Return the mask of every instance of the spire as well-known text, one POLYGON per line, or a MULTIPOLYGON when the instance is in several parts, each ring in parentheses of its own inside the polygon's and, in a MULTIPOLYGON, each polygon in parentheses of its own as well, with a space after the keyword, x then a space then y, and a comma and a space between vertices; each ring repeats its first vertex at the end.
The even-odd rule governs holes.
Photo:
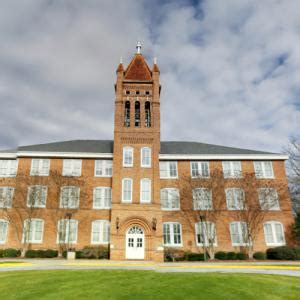
POLYGON ((153 72, 158 72, 159 73, 160 72, 159 68, 157 64, 157 57, 154 57, 153 64, 154 64, 153 67, 153 72))
POLYGON ((123 60, 122 57, 120 57, 120 61, 117 69, 116 72, 124 72, 123 64, 123 60))
POLYGON ((137 52, 135 53, 140 54, 141 54, 141 51, 142 45, 139 39, 137 42, 137 47, 136 45, 137 52))

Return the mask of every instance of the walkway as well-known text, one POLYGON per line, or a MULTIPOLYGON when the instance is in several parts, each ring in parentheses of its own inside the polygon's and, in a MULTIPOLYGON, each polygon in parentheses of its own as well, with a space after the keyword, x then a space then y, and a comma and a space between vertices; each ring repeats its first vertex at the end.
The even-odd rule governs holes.
POLYGON ((247 273, 273 274, 295 276, 300 277, 300 261, 274 261, 252 262, 187 262, 165 263, 158 263, 143 261, 120 261, 98 260, 77 260, 51 259, 0 259, 0 271, 25 270, 52 270, 87 269, 115 269, 138 270, 150 270, 158 272, 214 272, 247 273))

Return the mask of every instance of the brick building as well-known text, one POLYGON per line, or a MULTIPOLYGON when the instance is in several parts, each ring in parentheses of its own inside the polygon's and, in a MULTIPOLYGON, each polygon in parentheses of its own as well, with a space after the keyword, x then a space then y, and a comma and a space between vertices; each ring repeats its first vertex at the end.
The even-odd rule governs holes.
POLYGON ((192 142, 164 142, 160 140, 160 71, 155 61, 151 70, 141 53, 141 48, 138 44, 137 52, 125 70, 121 62, 116 70, 114 140, 75 140, 19 147, 14 150, 0 151, 0 248, 21 248, 26 242, 33 249, 57 249, 63 244, 79 249, 86 246, 105 245, 109 246, 111 259, 140 259, 162 261, 165 248, 180 249, 195 252, 204 251, 205 247, 213 246, 216 251, 240 251, 251 242, 255 251, 278 245, 284 245, 288 240, 288 229, 293 220, 284 164, 285 155, 192 142))

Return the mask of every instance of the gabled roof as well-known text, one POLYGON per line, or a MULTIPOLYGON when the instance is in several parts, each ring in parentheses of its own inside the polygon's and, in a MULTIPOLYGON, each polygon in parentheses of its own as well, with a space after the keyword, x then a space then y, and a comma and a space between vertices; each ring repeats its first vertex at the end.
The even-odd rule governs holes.
MULTIPOLYGON (((176 141, 162 141, 160 154, 181 155, 255 155, 268 154, 273 155, 277 153, 238 148, 202 143, 198 142, 176 141)), ((1 150, 0 152, 6 153, 9 152, 58 152, 65 153, 69 152, 86 153, 113 153, 113 148, 114 144, 113 140, 71 140, 69 141, 64 141, 42 144, 31 145, 25 146, 21 146, 13 150, 1 150)))
POLYGON ((144 58, 141 54, 137 53, 138 54, 135 54, 132 60, 125 71, 124 78, 126 80, 148 81, 152 80, 152 78, 151 71, 146 62, 144 58))

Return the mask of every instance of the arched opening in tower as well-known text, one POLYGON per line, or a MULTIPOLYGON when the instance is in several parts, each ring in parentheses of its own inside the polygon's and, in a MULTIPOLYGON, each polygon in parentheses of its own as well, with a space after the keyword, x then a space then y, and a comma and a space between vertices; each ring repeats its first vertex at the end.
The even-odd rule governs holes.
POLYGON ((137 101, 135 103, 135 127, 140 127, 140 103, 141 102, 137 101))
POLYGON ((128 101, 125 102, 125 107, 124 122, 124 126, 126 127, 130 127, 130 102, 128 101))
POLYGON ((145 127, 151 127, 151 118, 150 103, 148 100, 145 104, 145 127))

